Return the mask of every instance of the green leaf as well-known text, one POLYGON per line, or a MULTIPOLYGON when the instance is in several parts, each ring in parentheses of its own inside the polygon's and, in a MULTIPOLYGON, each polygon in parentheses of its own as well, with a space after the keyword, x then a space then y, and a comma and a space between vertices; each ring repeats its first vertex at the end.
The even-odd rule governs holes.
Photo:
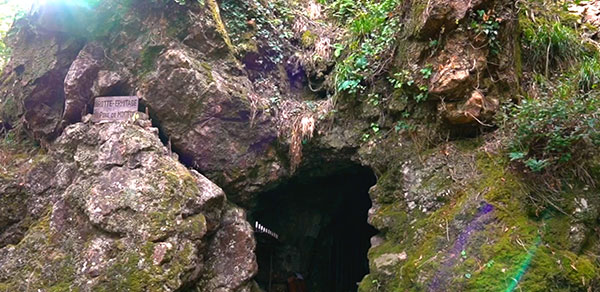
POLYGON ((511 161, 519 160, 525 157, 525 153, 521 152, 510 152, 509 155, 511 161))
POLYGON ((540 160, 531 158, 526 161, 525 164, 527 166, 534 172, 539 172, 543 170, 548 164, 548 161, 544 159, 540 160))
POLYGON ((365 56, 362 56, 356 60, 355 65, 358 68, 365 68, 368 64, 368 62, 365 56))

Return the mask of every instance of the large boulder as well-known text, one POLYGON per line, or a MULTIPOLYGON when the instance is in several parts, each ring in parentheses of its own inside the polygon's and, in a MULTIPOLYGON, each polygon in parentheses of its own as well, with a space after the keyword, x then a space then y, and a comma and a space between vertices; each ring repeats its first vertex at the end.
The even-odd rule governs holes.
POLYGON ((219 62, 207 63, 199 53, 181 48, 167 49, 157 60, 157 69, 141 82, 138 94, 149 107, 158 120, 162 129, 172 141, 174 148, 190 165, 211 177, 217 179, 218 183, 227 184, 243 175, 247 169, 252 169, 263 160, 268 159, 270 150, 277 138, 277 132, 272 119, 252 106, 250 98, 253 88, 248 78, 244 76, 234 60, 226 58, 219 62))
MULTIPOLYGON (((23 290, 25 286, 36 290, 63 291, 71 289, 91 290, 172 291, 193 285, 198 281, 205 264, 205 255, 219 254, 219 261, 237 261, 240 254, 228 254, 229 245, 209 245, 216 237, 217 241, 234 226, 240 226, 240 232, 234 233, 236 241, 244 244, 244 264, 238 267, 237 282, 228 283, 226 291, 234 291, 247 283, 256 273, 252 230, 239 211, 225 205, 225 194, 219 187, 195 171, 190 171, 176 160, 158 138, 157 129, 149 127, 149 121, 142 119, 134 122, 97 124, 79 123, 69 126, 51 147, 49 155, 54 159, 54 165, 45 167, 59 173, 72 173, 65 189, 41 208, 41 214, 32 222, 21 241, 14 241, 0 249, 0 287, 13 291, 23 290), (239 223, 232 226, 231 219, 239 223)), ((2 224, 24 217, 19 211, 2 216, 2 224)), ((9 198, 19 195, 18 188, 12 184, 7 186, 9 198)), ((230 275, 210 274, 216 279, 230 275)))

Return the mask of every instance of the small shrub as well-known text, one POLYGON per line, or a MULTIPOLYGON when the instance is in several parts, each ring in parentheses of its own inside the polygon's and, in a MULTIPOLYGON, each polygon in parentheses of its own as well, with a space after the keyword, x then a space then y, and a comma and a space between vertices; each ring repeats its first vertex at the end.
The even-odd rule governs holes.
MULTIPOLYGON (((394 89, 401 90, 405 92, 410 96, 418 103, 423 102, 427 100, 429 96, 429 89, 427 85, 416 85, 411 73, 407 70, 403 70, 398 72, 387 78, 389 82, 390 82, 394 89)), ((432 69, 433 68, 429 65, 419 70, 424 79, 429 79, 433 73, 432 69)))
POLYGON ((509 156, 511 160, 522 163, 535 173, 544 170, 558 170, 560 166, 571 165, 583 166, 587 159, 597 154, 600 143, 600 101, 597 96, 590 96, 581 94, 566 98, 557 94, 549 97, 537 99, 524 99, 520 105, 512 107, 511 116, 507 125, 508 132, 512 133, 513 137, 509 144, 509 156))
POLYGON ((353 94, 365 89, 368 84, 376 75, 381 73, 386 65, 391 59, 397 34, 400 27, 399 21, 389 15, 400 4, 400 0, 385 0, 381 1, 371 0, 360 1, 337 0, 329 2, 328 9, 341 23, 345 24, 351 35, 344 43, 335 45, 335 58, 342 58, 337 63, 335 69, 335 82, 337 91, 353 94))

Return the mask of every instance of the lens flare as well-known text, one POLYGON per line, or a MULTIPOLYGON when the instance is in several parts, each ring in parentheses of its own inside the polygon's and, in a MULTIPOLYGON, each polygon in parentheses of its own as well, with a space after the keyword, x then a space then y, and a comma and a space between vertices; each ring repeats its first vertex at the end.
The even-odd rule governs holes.
POLYGON ((530 264, 541 242, 541 237, 542 236, 538 235, 533 245, 528 251, 527 257, 525 259, 522 263, 516 275, 512 279, 512 281, 505 291, 507 292, 511 292, 515 290, 518 285, 519 282, 529 267, 530 264))
POLYGON ((494 206, 484 201, 482 201, 482 205, 479 209, 477 213, 468 224, 464 230, 459 234, 449 252, 449 257, 444 262, 444 263, 438 271, 429 285, 429 291, 445 291, 445 288, 451 278, 451 269, 459 261, 461 254, 466 248, 472 235, 479 231, 484 229, 487 224, 493 219, 493 214, 494 206))

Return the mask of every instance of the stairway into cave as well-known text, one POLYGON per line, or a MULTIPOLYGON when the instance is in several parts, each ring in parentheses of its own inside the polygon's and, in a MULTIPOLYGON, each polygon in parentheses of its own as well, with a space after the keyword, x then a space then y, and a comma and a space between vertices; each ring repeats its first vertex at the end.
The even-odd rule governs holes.
POLYGON ((314 175, 314 172, 301 172, 288 182, 272 190, 258 195, 255 207, 250 210, 248 220, 254 225, 256 221, 279 235, 277 240, 265 234, 256 233, 257 247, 256 251, 259 268, 256 280, 264 291, 275 292, 285 291, 336 292, 356 291, 358 282, 369 272, 367 253, 370 246, 370 239, 378 231, 367 223, 367 213, 372 204, 367 190, 377 182, 373 173, 369 168, 354 165, 326 176, 314 175), (304 285, 306 289, 291 289, 288 283, 294 277, 304 280, 294 279, 291 285, 298 286, 304 285))

